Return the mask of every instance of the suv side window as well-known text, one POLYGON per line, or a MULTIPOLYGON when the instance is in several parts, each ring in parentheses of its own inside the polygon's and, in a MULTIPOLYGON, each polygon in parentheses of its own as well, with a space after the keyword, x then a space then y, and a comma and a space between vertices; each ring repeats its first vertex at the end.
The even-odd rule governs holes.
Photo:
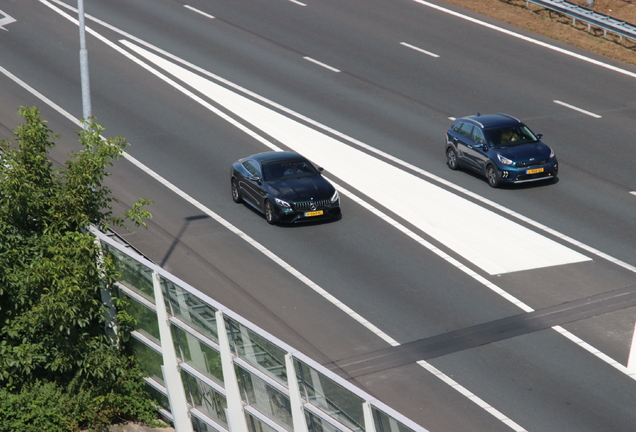
POLYGON ((243 163, 243 165, 245 168, 251 175, 261 177, 260 169, 258 165, 255 161, 251 160, 248 160, 243 163))
POLYGON ((460 128, 457 132, 470 140, 472 140, 472 130, 474 126, 470 124, 466 123, 462 123, 460 128))
POLYGON ((476 143, 484 144, 486 143, 485 138, 483 132, 480 128, 476 127, 473 130, 472 140, 476 143))

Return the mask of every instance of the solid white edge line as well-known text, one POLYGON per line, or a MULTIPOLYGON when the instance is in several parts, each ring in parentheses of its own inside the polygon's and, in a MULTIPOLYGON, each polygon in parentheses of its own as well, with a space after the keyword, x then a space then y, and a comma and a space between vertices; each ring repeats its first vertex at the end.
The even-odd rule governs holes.
POLYGON ((423 5, 474 23, 491 29, 523 40, 549 49, 602 67, 636 78, 636 73, 593 59, 541 41, 520 34, 485 22, 434 4, 423 0, 412 0, 415 2, 423 5))
POLYGON ((400 42, 400 44, 404 46, 414 50, 436 58, 441 57, 438 55, 420 48, 405 42, 400 42))
POLYGON ((491 406, 447 375, 442 372, 431 364, 423 360, 415 362, 419 365, 441 380, 467 398, 492 415, 498 420, 504 423, 516 432, 527 432, 527 430, 516 423, 502 413, 491 406))
POLYGON ((302 57, 306 60, 314 63, 325 68, 334 72, 342 72, 338 69, 333 67, 319 61, 307 56, 302 57))
POLYGON ((599 115, 585 110, 570 104, 563 102, 559 100, 553 100, 553 102, 560 105, 568 108, 582 113, 590 116, 596 118, 601 118, 603 117, 599 115))
POLYGON ((184 7, 194 12, 211 19, 215 19, 215 17, 211 15, 197 9, 193 7, 188 5, 184 5, 184 7))

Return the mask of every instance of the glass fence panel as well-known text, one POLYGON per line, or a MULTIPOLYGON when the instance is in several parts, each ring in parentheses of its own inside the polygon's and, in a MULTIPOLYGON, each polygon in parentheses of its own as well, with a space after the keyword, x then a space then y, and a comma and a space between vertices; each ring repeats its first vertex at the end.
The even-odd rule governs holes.
POLYGON ((218 334, 215 317, 216 309, 210 306, 192 294, 165 278, 161 277, 160 279, 169 313, 201 332, 207 337, 218 343, 218 334))
POLYGON ((145 384, 145 389, 159 404, 163 408, 170 411, 169 398, 164 394, 160 391, 156 389, 149 384, 145 384))
POLYGON ((119 296, 128 302, 126 309, 128 313, 136 319, 136 323, 133 329, 142 333, 160 345, 160 337, 157 317, 156 312, 149 309, 134 299, 126 295, 123 291, 119 290, 119 296))
POLYGON ((305 415, 307 427, 309 432, 343 432, 339 429, 338 429, 326 421, 316 416, 312 413, 305 410, 305 415))
POLYGON ((184 388, 191 404, 216 422, 227 428, 227 420, 225 412, 227 408, 227 402, 224 396, 218 393, 211 387, 195 377, 183 370, 181 371, 184 388))
POLYGON ((248 429, 251 432, 278 432, 272 428, 268 425, 262 422, 257 418, 253 416, 246 412, 246 417, 248 429))
POLYGON ((122 253, 113 247, 103 242, 101 242, 104 252, 112 256, 116 268, 120 275, 118 281, 127 287, 134 290, 146 298, 154 303, 154 293, 152 277, 152 270, 134 259, 122 253))
POLYGON ((362 406, 364 400, 307 365, 295 358, 295 364, 296 372, 298 377, 301 394, 306 400, 340 422, 354 430, 364 430, 364 418, 362 406))
POLYGON ((376 430, 378 432, 414 432, 412 429, 405 426, 401 423, 374 407, 372 407, 374 422, 375 420, 376 430))
POLYGON ((173 340, 177 356, 203 374, 222 385, 223 385, 223 374, 220 353, 196 339, 196 337, 172 324, 171 326, 173 336, 173 340))
POLYGON ((144 376, 152 378, 163 385, 165 385, 161 368, 163 361, 162 355, 158 353, 133 336, 130 340, 135 358, 138 360, 144 376))
POLYGON ((225 321, 231 348, 236 355, 283 384, 287 384, 287 377, 285 363, 285 352, 277 346, 257 334, 243 325, 231 319, 226 317, 225 321))
POLYGON ((246 403, 292 432, 293 429, 293 422, 289 397, 281 393, 273 388, 260 378, 239 367, 236 367, 237 376, 242 393, 242 398, 246 403))
POLYGON ((193 430, 196 432, 219 432, 218 430, 209 425, 203 421, 193 416, 192 417, 192 422, 193 430))

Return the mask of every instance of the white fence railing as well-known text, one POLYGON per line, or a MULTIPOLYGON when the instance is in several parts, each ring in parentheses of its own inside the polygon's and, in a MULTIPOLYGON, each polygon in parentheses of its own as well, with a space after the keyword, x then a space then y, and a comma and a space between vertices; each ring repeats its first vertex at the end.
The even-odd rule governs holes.
POLYGON ((206 431, 257 432, 275 431, 316 432, 427 432, 423 428, 345 380, 151 262, 116 237, 93 230, 105 253, 113 257, 121 275, 117 283, 118 295, 128 298, 131 313, 138 323, 132 334, 135 353, 144 371, 148 388, 162 405, 161 413, 174 424, 177 432, 206 431))

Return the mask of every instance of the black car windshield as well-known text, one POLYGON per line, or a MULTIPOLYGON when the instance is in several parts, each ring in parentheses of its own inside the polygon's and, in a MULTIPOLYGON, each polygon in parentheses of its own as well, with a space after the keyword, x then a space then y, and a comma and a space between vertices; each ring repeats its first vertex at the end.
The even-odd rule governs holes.
POLYGON ((298 160, 294 161, 274 162, 263 165, 263 172, 264 180, 269 182, 273 181, 277 181, 295 178, 308 177, 315 176, 319 174, 312 164, 305 160, 298 160))
POLYGON ((495 148, 538 142, 539 140, 527 126, 523 125, 516 126, 501 128, 484 130, 485 135, 489 145, 495 148))

